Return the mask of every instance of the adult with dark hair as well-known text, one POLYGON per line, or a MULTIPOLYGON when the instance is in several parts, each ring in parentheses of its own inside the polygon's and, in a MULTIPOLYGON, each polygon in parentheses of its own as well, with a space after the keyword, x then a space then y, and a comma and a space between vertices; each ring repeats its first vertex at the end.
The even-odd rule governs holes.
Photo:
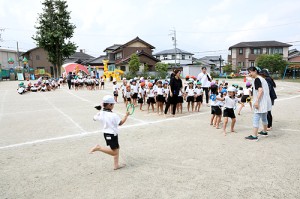
POLYGON ((253 135, 252 135, 245 137, 246 139, 251 140, 258 140, 258 134, 265 136, 267 136, 268 135, 267 130, 267 126, 268 122, 267 119, 267 115, 268 111, 270 111, 272 106, 270 97, 269 92, 269 87, 267 82, 264 78, 259 75, 259 68, 255 67, 249 67, 248 70, 249 72, 249 76, 253 78, 254 80, 252 85, 254 86, 253 89, 253 106, 254 110, 253 123, 253 135), (260 118, 262 121, 263 127, 263 131, 262 131, 258 133, 259 123, 260 118))
MULTIPOLYGON (((260 71, 259 75, 260 74, 267 82, 269 87, 269 92, 271 100, 272 105, 273 107, 275 99, 277 99, 277 96, 274 88, 276 88, 276 85, 273 79, 274 78, 271 78, 268 71, 264 69, 265 70, 260 71)), ((268 111, 267 117, 268 123, 267 129, 268 131, 272 129, 272 123, 273 119, 271 111, 272 110, 268 111)))
POLYGON ((180 75, 181 71, 179 69, 175 69, 177 70, 174 70, 174 78, 173 76, 170 80, 170 85, 169 83, 170 89, 169 94, 166 105, 165 110, 165 116, 168 112, 168 108, 169 109, 171 103, 173 105, 172 110, 172 115, 175 116, 176 108, 178 102, 178 98, 179 92, 182 88, 182 80, 180 79, 180 75))
POLYGON ((69 72, 67 76, 67 81, 69 89, 71 89, 71 84, 73 77, 72 72, 69 72))
POLYGON ((204 65, 204 67, 202 67, 202 72, 198 74, 197 79, 199 81, 202 83, 202 89, 203 89, 205 93, 206 101, 207 106, 209 106, 209 90, 211 82, 211 76, 207 73, 207 69, 204 65))

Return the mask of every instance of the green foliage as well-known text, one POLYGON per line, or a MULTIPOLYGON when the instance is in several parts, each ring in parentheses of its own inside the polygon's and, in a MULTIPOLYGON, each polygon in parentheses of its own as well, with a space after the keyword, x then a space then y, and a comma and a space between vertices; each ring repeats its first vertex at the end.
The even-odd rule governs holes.
POLYGON ((226 65, 222 67, 223 73, 227 73, 228 74, 232 72, 232 64, 226 64, 226 65))
POLYGON ((158 62, 157 62, 155 66, 155 69, 158 73, 158 78, 165 78, 167 76, 167 72, 169 67, 169 65, 164 63, 158 62))
POLYGON ((138 55, 134 53, 133 55, 132 53, 129 63, 129 69, 130 73, 136 74, 139 70, 140 65, 141 65, 138 55))
POLYGON ((146 77, 147 77, 149 73, 148 74, 149 70, 149 66, 146 64, 144 64, 144 68, 142 72, 141 76, 146 77))
POLYGON ((287 61, 283 60, 281 55, 277 54, 270 55, 266 54, 261 54, 263 55, 258 56, 256 60, 255 61, 257 66, 261 68, 262 69, 267 69, 271 72, 275 72, 278 71, 279 73, 283 73, 284 70, 288 63, 287 61))
POLYGON ((61 67, 64 60, 74 53, 77 47, 74 43, 69 40, 73 37, 75 26, 70 22, 70 12, 66 10, 68 9, 67 1, 63 0, 46 0, 42 3, 43 7, 43 12, 39 14, 37 21, 36 30, 36 35, 32 37, 36 42, 38 46, 44 48, 48 53, 48 60, 54 65, 56 78, 61 74, 61 67))

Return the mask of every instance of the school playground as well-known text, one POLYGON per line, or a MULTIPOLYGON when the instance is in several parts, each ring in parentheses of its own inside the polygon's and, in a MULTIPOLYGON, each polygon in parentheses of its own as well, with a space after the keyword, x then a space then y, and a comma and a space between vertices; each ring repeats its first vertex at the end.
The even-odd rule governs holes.
MULTIPOLYGON (((120 161, 127 164, 125 168, 113 171, 113 158, 101 153, 89 154, 89 149, 97 144, 106 145, 100 130, 100 124, 91 120, 97 111, 93 107, 99 104, 103 96, 107 94, 112 94, 112 83, 106 83, 106 90, 96 91, 84 90, 80 91, 68 90, 66 86, 51 92, 28 93, 20 96, 16 91, 18 82, 14 81, 2 81, 0 85, 0 193, 0 198, 26 198, 30 199, 77 198, 181 198, 229 198, 300 198, 300 83, 276 81, 277 85, 276 91, 278 96, 272 111, 274 118, 273 128, 268 137, 261 138, 258 142, 248 141, 243 138, 250 135, 252 130, 252 114, 248 105, 242 111, 241 115, 237 117, 236 129, 237 133, 230 133, 225 137, 221 131, 210 126, 210 107, 202 106, 200 113, 187 113, 185 102, 183 114, 166 118, 153 113, 142 112, 136 109, 134 113, 120 129, 119 139, 120 145, 120 161)), ((115 105, 114 111, 121 114, 125 114, 125 107, 119 95, 119 103, 115 105)), ((237 80, 228 80, 230 85, 234 83, 245 86, 242 79, 237 80)))

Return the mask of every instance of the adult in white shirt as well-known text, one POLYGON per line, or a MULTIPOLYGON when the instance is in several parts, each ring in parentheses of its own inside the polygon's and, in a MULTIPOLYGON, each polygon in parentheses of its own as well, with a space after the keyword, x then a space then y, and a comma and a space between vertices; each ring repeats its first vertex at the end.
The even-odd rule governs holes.
POLYGON ((205 66, 203 67, 202 68, 202 72, 198 74, 197 79, 199 81, 202 83, 202 88, 205 93, 206 104, 209 106, 208 104, 209 102, 209 90, 211 82, 211 77, 207 72, 207 70, 205 66))

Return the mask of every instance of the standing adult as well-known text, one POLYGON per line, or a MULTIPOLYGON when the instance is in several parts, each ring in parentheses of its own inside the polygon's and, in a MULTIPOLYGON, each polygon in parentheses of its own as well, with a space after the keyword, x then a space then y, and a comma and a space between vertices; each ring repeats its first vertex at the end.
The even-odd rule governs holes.
MULTIPOLYGON (((274 81, 270 76, 268 71, 264 69, 265 70, 260 71, 259 75, 260 74, 267 82, 269 87, 269 94, 271 99, 272 107, 274 104, 275 99, 277 99, 277 96, 274 88, 276 88, 276 85, 274 81)), ((267 129, 268 131, 272 129, 272 123, 273 119, 271 111, 272 110, 268 111, 267 117, 268 123, 267 129)))
POLYGON ((71 82, 73 78, 72 72, 69 72, 67 76, 67 81, 69 89, 71 89, 71 82))
POLYGON ((172 115, 175 116, 176 108, 177 107, 179 91, 182 89, 182 80, 180 79, 180 75, 181 71, 179 69, 175 69, 173 75, 171 75, 170 83, 169 87, 170 86, 169 94, 166 105, 165 110, 165 116, 168 112, 168 108, 169 109, 171 103, 173 105, 172 110, 172 115))
POLYGON ((250 67, 248 68, 249 76, 253 78, 254 80, 252 85, 254 85, 253 92, 253 106, 254 110, 253 123, 253 135, 252 135, 245 137, 246 139, 251 140, 258 140, 258 134, 265 136, 267 136, 268 135, 267 130, 267 125, 268 123, 267 118, 267 114, 271 109, 271 101, 269 93, 269 87, 267 82, 264 78, 259 75, 259 69, 256 67, 250 67), (263 131, 262 131, 258 133, 259 123, 260 118, 262 121, 263 127, 263 131))
POLYGON ((211 80, 211 76, 207 73, 207 69, 204 65, 204 67, 202 67, 202 72, 198 74, 197 79, 199 81, 202 83, 202 89, 203 89, 205 93, 206 101, 207 106, 209 106, 209 91, 211 80))

